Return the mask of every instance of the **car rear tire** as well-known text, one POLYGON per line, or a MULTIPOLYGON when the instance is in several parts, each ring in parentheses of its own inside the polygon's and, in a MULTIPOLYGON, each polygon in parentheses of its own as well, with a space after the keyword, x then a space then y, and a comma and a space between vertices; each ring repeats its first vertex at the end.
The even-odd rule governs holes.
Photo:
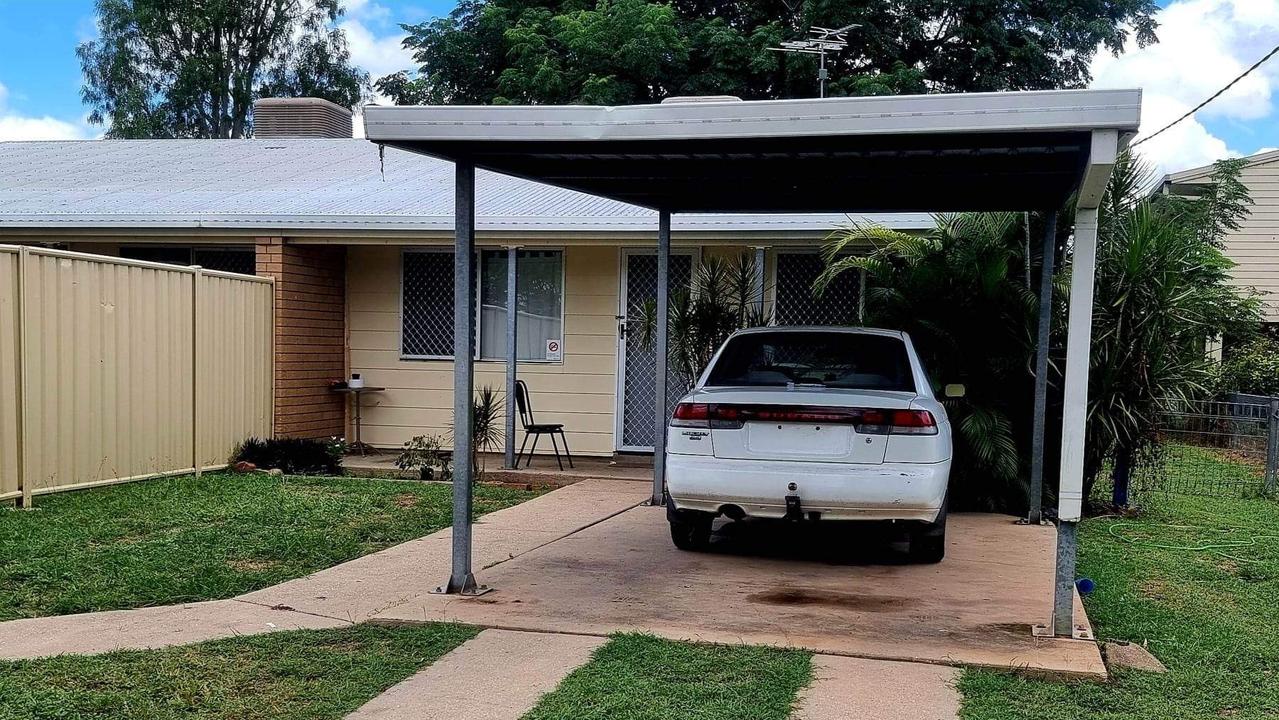
POLYGON ((943 561, 945 554, 945 546, 947 511, 947 505, 944 501, 937 518, 934 522, 925 524, 911 535, 909 542, 909 552, 912 560, 919 563, 928 564, 933 564, 943 561))
POLYGON ((701 551, 706 549, 709 544, 714 520, 714 516, 708 513, 678 510, 667 504, 667 515, 672 541, 678 549, 686 551, 701 551))

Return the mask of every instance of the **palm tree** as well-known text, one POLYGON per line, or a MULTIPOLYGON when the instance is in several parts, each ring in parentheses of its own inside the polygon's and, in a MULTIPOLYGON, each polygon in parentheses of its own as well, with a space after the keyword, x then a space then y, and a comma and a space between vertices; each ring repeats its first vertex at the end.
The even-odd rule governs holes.
POLYGON ((844 271, 865 271, 867 324, 908 331, 935 383, 964 383, 967 391, 964 398, 945 401, 956 433, 953 497, 958 504, 1011 510, 1024 502, 1026 488, 1015 427, 1029 416, 1026 409, 1009 400, 1030 387, 1038 298, 1024 283, 1023 270, 1028 261, 1038 265, 1039 257, 1027 257, 1023 214, 1017 213, 938 215, 933 229, 919 236, 870 225, 855 224, 833 234, 823 250, 827 267, 813 287, 820 294, 844 271))
MULTIPOLYGON (((1205 354, 1206 339, 1219 334, 1245 338, 1255 332, 1259 317, 1256 296, 1229 284, 1230 262, 1221 251, 1222 236, 1246 215, 1247 194, 1238 180, 1239 162, 1221 162, 1204 197, 1188 199, 1149 194, 1154 178, 1144 164, 1122 155, 1112 175, 1099 215, 1085 470, 1085 497, 1108 460, 1116 469, 1116 488, 1123 488, 1133 466, 1150 460, 1159 414, 1175 402, 1207 394, 1213 369, 1205 354)), ((1019 508, 1024 502, 1024 458, 1028 457, 1032 374, 1039 299, 1020 276, 1028 265, 1042 265, 1023 238, 1028 227, 1013 212, 938 216, 935 228, 919 236, 872 226, 853 225, 834 234, 825 249, 827 268, 814 287, 818 293, 843 271, 864 270, 868 275, 867 312, 870 323, 909 331, 935 380, 964 383, 969 390, 962 400, 946 402, 957 431, 954 474, 958 496, 988 507, 1019 508), (849 257, 846 252, 870 246, 870 254, 849 257)), ((1066 320, 1065 304, 1055 303, 1049 383, 1051 408, 1060 404, 1060 365, 1066 320)), ((1055 277, 1056 299, 1068 296, 1069 262, 1055 277)), ((1058 247, 1069 255, 1071 222, 1060 224, 1058 247)), ((1054 481, 1056 462, 1047 462, 1045 481, 1054 481)))

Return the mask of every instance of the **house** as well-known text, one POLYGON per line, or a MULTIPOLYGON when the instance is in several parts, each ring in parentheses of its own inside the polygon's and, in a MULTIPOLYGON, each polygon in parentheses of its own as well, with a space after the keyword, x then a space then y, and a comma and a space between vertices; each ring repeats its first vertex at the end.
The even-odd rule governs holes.
MULTIPOLYGON (((453 164, 336 134, 351 124, 348 111, 321 101, 259 107, 257 137, 251 141, 167 140, 0 143, 0 243, 49 243, 66 249, 274 276, 276 280, 276 433, 304 437, 350 436, 350 407, 328 386, 355 371, 383 391, 365 395, 362 440, 378 447, 396 447, 414 435, 446 432, 452 417, 453 164)), ((482 171, 477 176, 477 386, 504 387, 505 249, 517 246, 520 272, 519 369, 544 420, 565 423, 573 453, 596 455, 652 450, 654 430, 653 352, 621 330, 627 312, 656 294, 656 213, 636 206, 482 171)), ((681 214, 674 220, 672 276, 686 279, 700 257, 764 252, 766 307, 784 324, 839 324, 855 320, 858 283, 851 275, 819 301, 808 290, 821 265, 817 242, 853 218, 835 214, 747 215, 681 214)), ((932 226, 927 214, 909 213, 858 218, 908 230, 932 226)))
MULTIPOLYGON (((1225 252, 1237 265, 1232 271, 1233 278, 1239 285, 1253 287, 1262 294, 1263 322, 1269 324, 1279 323, 1279 149, 1257 154, 1249 157, 1241 173, 1240 179, 1247 188, 1253 201, 1249 215, 1243 220, 1239 229, 1229 233, 1225 240, 1225 252)), ((1164 181, 1164 191, 1195 195, 1195 187, 1210 183, 1213 167, 1209 165, 1168 175, 1164 181)))

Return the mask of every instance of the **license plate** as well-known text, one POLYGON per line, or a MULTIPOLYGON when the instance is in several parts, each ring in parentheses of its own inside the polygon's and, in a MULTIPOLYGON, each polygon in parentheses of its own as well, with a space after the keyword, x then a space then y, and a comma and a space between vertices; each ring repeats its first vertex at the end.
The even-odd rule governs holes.
POLYGON ((746 447, 751 453, 773 457, 786 457, 841 458, 849 454, 854 431, 847 425, 835 425, 748 423, 746 447))

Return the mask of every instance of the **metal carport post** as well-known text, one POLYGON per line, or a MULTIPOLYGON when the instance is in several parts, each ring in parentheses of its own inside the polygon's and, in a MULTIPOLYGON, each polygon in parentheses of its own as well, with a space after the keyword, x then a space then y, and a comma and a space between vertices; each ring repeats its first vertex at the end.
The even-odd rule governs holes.
POLYGON ((473 422, 474 347, 476 324, 474 305, 475 164, 458 160, 455 165, 454 325, 454 434, 452 460, 453 468, 452 555, 451 572, 447 584, 436 588, 435 592, 479 595, 489 590, 488 586, 478 585, 472 571, 472 524, 473 490, 471 461, 473 445, 472 435, 468 430, 473 422))

